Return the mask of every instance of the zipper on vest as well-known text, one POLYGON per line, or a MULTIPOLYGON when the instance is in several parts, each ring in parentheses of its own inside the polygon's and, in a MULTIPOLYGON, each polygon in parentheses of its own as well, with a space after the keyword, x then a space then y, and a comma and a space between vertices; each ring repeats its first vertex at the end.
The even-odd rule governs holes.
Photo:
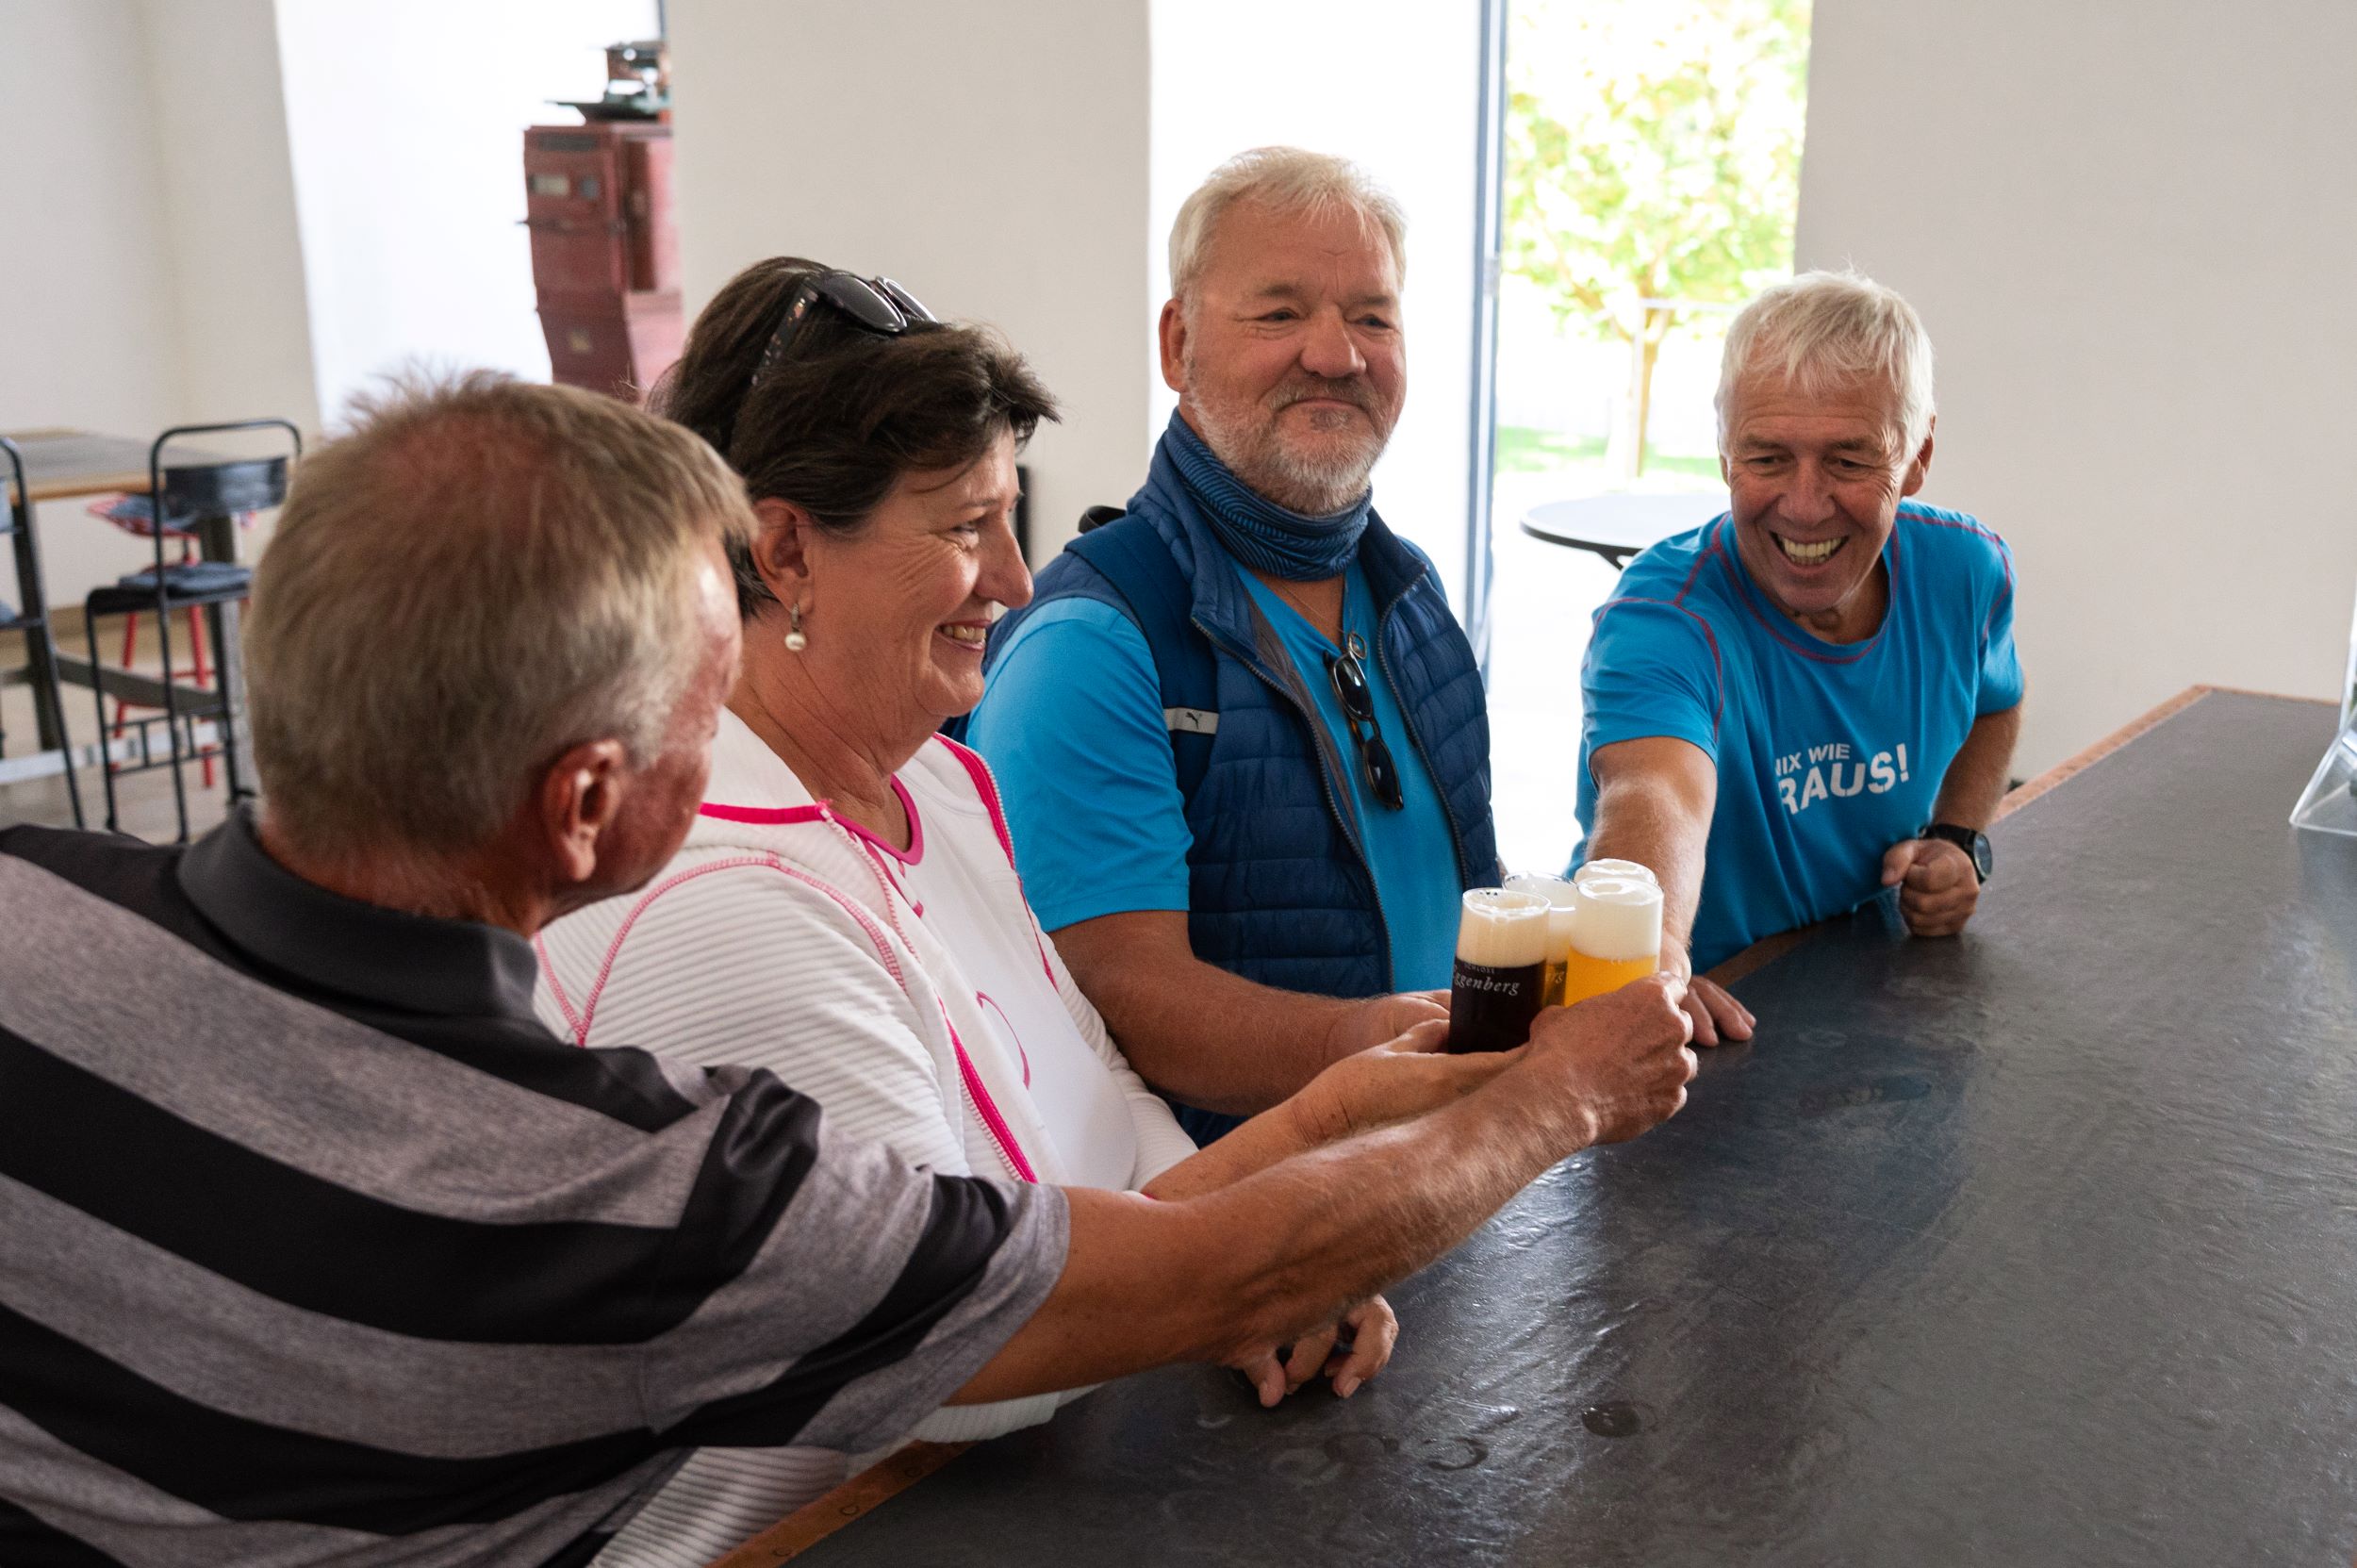
MULTIPOLYGON (((1334 785, 1324 762, 1325 747, 1312 744, 1313 754, 1318 760, 1317 769, 1329 809, 1345 841, 1350 843, 1365 873, 1373 900, 1381 941, 1379 953, 1387 994, 1396 983, 1390 940, 1388 917, 1383 907, 1379 885, 1362 845, 1351 832, 1350 820, 1343 814, 1334 785)), ((1306 712, 1294 694, 1260 669, 1258 656, 1235 655, 1243 665, 1302 717, 1315 734, 1322 730, 1323 720, 1313 712, 1306 712)), ((1217 647, 1225 645, 1199 619, 1191 618, 1191 623, 1217 647)))
MULTIPOLYGON (((1432 784, 1451 833, 1453 854, 1459 867, 1460 883, 1469 887, 1475 883, 1465 861, 1464 837, 1448 797, 1448 791, 1429 758, 1409 704, 1403 701, 1399 703, 1403 724, 1432 784)), ((1378 612, 1374 652, 1380 671, 1397 698, 1402 689, 1393 675, 1386 655, 1383 630, 1397 604, 1413 586, 1413 581, 1378 612)))

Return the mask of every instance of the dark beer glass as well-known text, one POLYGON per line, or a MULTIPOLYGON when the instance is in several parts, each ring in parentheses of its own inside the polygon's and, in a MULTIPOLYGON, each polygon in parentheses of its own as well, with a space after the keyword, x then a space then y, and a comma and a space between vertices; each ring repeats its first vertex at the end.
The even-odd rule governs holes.
POLYGON ((1549 945, 1549 900, 1534 894, 1484 887, 1465 892, 1453 979, 1447 1049, 1452 1053, 1513 1049, 1525 1043, 1536 1014, 1545 1005, 1544 984, 1549 945))

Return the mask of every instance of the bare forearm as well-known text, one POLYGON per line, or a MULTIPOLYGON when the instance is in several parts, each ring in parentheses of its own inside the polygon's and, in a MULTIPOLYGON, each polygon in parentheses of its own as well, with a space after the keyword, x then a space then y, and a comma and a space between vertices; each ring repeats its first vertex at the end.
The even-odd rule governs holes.
POLYGON ((2021 708, 2015 708, 1978 717, 1946 773, 1935 807, 1935 820, 1983 830, 1992 821, 2004 793, 2021 724, 2021 708))
POLYGON ((1158 1176, 1142 1190, 1157 1200, 1175 1201, 1202 1196, 1221 1189, 1315 1146, 1288 1100, 1258 1114, 1158 1176))
POLYGON ((1530 1181, 1594 1138, 1593 1121, 1536 1098, 1519 1098, 1510 1074, 1459 1104, 1302 1155, 1202 1200, 1223 1210, 1217 1222, 1226 1235, 1252 1239, 1228 1279, 1249 1309, 1242 1325, 1216 1325, 1210 1350, 1225 1358, 1265 1338, 1277 1342, 1330 1320, 1343 1306, 1384 1289, 1454 1247, 1530 1181), (1416 1180, 1402 1181, 1403 1170, 1421 1173, 1416 1180))
POLYGON ((1048 1304, 953 1402, 975 1403, 1079 1386, 1176 1361, 1240 1362, 1316 1328, 1454 1246, 1537 1175, 1593 1139, 1596 1124, 1591 1113, 1551 1084, 1517 1085, 1510 1071, 1484 1089, 1435 1113, 1287 1159, 1199 1197, 1162 1204, 1129 1195, 1071 1191, 1072 1238, 1065 1272, 1048 1304))
POLYGON ((1662 886, 1664 931, 1683 943, 1689 937, 1703 881, 1708 816, 1697 819, 1689 804, 1656 779, 1640 776, 1613 784, 1600 793, 1595 827, 1588 844, 1588 859, 1623 858, 1650 867, 1662 886))
POLYGON ((1188 1104, 1239 1115, 1261 1112, 1301 1088, 1337 1054, 1335 1037, 1353 1006, 1345 1000, 1259 985, 1184 954, 1141 950, 1137 945, 1072 927, 1056 933, 1057 948, 1131 1065, 1153 1086, 1188 1104))
POLYGON ((1159 1176, 1144 1191, 1164 1200, 1199 1196, 1228 1185, 1293 1155, 1430 1112, 1477 1092, 1516 1064, 1516 1053, 1445 1054, 1433 1049, 1446 1034, 1445 1018, 1420 1025, 1387 1045, 1358 1053, 1328 1067, 1300 1092, 1249 1120, 1159 1176))

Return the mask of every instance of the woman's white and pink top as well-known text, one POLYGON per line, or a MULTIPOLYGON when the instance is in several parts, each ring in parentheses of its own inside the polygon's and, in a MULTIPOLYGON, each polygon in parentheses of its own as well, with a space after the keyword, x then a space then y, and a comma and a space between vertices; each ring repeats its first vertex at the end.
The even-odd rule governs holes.
MULTIPOLYGON (((680 854, 641 891, 569 916, 541 933, 538 1011, 553 1030, 579 1044, 640 1046, 690 1063, 764 1067, 819 1102, 831 1126, 888 1144, 912 1163, 948 1174, 995 1175, 1061 1184, 1138 1189, 1195 1149, 1165 1106, 1129 1067, 1024 900, 994 782, 977 754, 936 736, 894 779, 913 826, 909 850, 897 852, 833 813, 735 715, 723 712, 702 811, 680 854)), ((943 1442, 988 1436, 1047 1418, 1059 1401, 1047 1397, 937 1411, 915 1434, 943 1442)), ((784 1490, 771 1483, 750 1507, 772 1510, 792 1492, 814 1496, 845 1470, 811 1455, 768 1465, 768 1481, 812 1470, 784 1490)), ((684 1492, 742 1467, 707 1449, 666 1491, 684 1492)))

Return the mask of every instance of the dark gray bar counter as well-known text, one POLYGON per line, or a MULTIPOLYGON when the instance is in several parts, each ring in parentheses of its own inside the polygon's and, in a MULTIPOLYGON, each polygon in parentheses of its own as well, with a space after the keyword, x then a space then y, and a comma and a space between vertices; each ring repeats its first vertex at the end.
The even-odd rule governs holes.
POLYGON ((1993 834, 1999 869, 1965 938, 1911 943, 1878 908, 1809 940, 1737 987, 1762 1020, 1758 1046, 1707 1053, 1688 1111, 1636 1144, 1583 1154, 1550 1173, 1453 1256, 1393 1293, 1404 1331, 1390 1371, 1348 1403, 1316 1392, 1265 1413, 1225 1373, 1178 1369, 1110 1386, 1039 1428, 980 1446, 799 1556, 803 1565, 1578 1563, 1583 1564, 2348 1564, 2357 1544, 2357 841, 2294 833, 2284 818, 2335 727, 2326 705, 2212 692, 2007 817, 1993 834))

